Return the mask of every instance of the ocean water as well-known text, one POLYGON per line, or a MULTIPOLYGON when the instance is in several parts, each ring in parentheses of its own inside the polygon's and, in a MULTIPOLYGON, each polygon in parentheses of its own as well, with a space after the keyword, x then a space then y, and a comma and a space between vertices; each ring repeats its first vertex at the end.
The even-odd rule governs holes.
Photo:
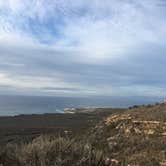
POLYGON ((66 108, 95 107, 127 107, 136 104, 137 104, 149 103, 157 100, 153 100, 141 99, 135 98, 135 100, 127 98, 123 98, 99 97, 50 97, 27 96, 0 96, 0 116, 10 116, 22 114, 34 114, 53 113, 62 112, 63 114, 63 110, 66 108))

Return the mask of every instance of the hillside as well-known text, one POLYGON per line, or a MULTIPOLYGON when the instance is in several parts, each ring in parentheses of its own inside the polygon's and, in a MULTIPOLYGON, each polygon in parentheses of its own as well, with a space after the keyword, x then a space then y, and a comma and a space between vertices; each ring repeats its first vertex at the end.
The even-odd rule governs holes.
POLYGON ((62 113, 46 114, 42 114, 24 115, 12 116, 0 117, 0 145, 4 145, 7 143, 19 142, 26 141, 26 142, 33 139, 42 134, 65 135, 69 136, 69 137, 82 134, 88 130, 89 128, 93 126, 99 122, 104 118, 116 112, 122 112, 126 110, 124 109, 99 109, 103 111, 89 112, 83 112, 81 113, 79 112, 71 114, 72 113, 62 113))
POLYGON ((159 165, 166 166, 166 104, 159 104, 152 106, 141 106, 136 108, 132 108, 124 113, 118 115, 114 115, 107 118, 96 126, 91 132, 91 141, 94 146, 100 149, 104 149, 105 152, 109 157, 115 165, 131 165, 129 166, 137 165, 141 166, 144 165, 155 166, 159 165))
MULTIPOLYGON (((31 141, 25 142, 20 145, 12 142, 8 143, 0 152, 0 163, 4 166, 55 166, 102 166, 166 166, 166 104, 155 104, 157 105, 140 106, 136 106, 128 109, 120 110, 116 112, 111 109, 104 110, 100 109, 89 113, 76 113, 66 115, 69 116, 76 117, 81 115, 82 116, 93 117, 93 123, 86 123, 83 126, 83 121, 80 130, 78 125, 77 128, 76 134, 71 137, 64 135, 58 136, 54 133, 47 133, 43 136, 36 137, 31 141)), ((77 124, 75 120, 74 125, 77 124)))

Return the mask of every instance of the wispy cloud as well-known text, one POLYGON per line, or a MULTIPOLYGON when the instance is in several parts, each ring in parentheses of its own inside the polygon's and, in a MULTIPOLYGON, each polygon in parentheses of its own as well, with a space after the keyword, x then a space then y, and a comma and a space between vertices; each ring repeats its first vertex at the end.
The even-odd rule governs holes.
POLYGON ((107 0, 103 3, 99 0, 79 0, 75 1, 71 0, 5 0, 7 1, 0 0, 0 92, 33 94, 38 93, 45 95, 107 95, 114 96, 119 95, 128 96, 132 95, 155 96, 165 96, 164 90, 166 81, 164 75, 166 74, 164 69, 166 61, 165 55, 166 51, 165 47, 166 45, 166 23, 165 18, 166 14, 164 1, 153 0, 149 1, 133 0, 134 1, 124 0, 107 0))

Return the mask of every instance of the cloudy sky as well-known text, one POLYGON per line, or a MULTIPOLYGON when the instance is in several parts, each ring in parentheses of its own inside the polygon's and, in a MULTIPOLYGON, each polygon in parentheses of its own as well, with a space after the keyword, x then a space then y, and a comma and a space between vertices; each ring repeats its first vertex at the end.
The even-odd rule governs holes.
POLYGON ((166 93, 166 4, 165 0, 67 0, 0 0, 0 94, 48 95, 65 96, 125 96, 164 97, 166 93))

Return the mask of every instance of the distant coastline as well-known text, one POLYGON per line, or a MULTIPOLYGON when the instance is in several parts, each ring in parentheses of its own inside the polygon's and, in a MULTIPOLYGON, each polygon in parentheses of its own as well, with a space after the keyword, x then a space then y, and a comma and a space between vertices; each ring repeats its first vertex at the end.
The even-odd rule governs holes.
POLYGON ((90 108, 91 110, 95 108, 125 108, 129 107, 133 105, 137 105, 144 104, 153 103, 157 101, 162 101, 165 99, 146 99, 139 97, 138 99, 137 97, 130 100, 129 98, 125 97, 101 97, 103 96, 97 97, 62 97, 32 96, 15 96, 3 95, 5 96, 0 96, 0 116, 13 116, 23 114, 35 114, 56 113, 61 113, 66 112, 66 110, 73 112, 75 108, 76 109, 79 110, 83 108, 88 109, 90 108))

